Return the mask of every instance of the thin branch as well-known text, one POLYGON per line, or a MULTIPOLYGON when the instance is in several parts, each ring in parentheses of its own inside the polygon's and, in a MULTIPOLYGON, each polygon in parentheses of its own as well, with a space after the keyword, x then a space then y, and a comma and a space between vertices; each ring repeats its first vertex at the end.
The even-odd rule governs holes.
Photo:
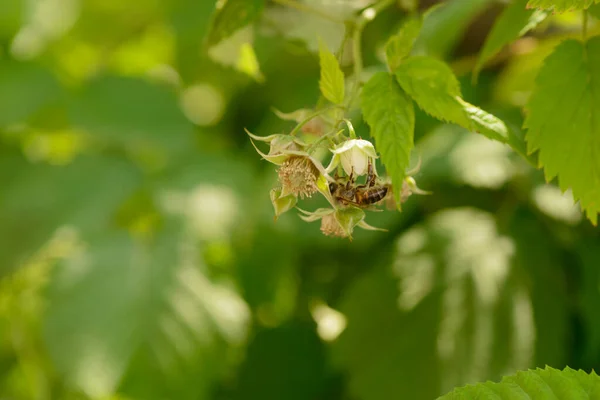
POLYGON ((361 83, 361 77, 363 70, 362 41, 362 36, 364 29, 368 22, 372 21, 382 10, 394 4, 395 0, 382 0, 374 5, 363 10, 355 23, 353 27, 353 57, 355 82, 352 94, 351 94, 347 108, 350 109, 360 89, 361 83))
POLYGON ((317 110, 308 116, 303 120, 299 123, 297 125, 290 133, 289 135, 294 136, 298 133, 303 126, 309 122, 314 118, 318 116, 334 109, 344 109, 344 106, 333 105, 328 107, 317 110))

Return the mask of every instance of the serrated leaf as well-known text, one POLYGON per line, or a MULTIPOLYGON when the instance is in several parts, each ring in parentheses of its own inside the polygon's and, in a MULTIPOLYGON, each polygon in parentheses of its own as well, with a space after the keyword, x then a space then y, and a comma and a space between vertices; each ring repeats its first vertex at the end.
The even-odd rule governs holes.
POLYGON ((529 31, 533 29, 549 15, 549 12, 542 10, 534 10, 526 9, 527 0, 516 0, 509 4, 504 10, 495 23, 480 53, 473 72, 474 79, 476 79, 483 65, 495 55, 506 45, 518 38, 524 35, 529 31))
POLYGON ((402 188, 406 170, 409 166, 411 152, 414 146, 414 130, 415 122, 414 107, 412 101, 392 77, 384 71, 376 74, 366 83, 361 95, 361 106, 364 117, 371 129, 371 135, 375 140, 377 149, 381 155, 381 159, 392 181, 395 199, 398 209, 400 209, 402 188))
POLYGON ((420 32, 423 22, 422 18, 412 18, 405 23, 397 34, 390 37, 387 42, 385 48, 388 66, 392 72, 400 65, 401 61, 409 55, 420 32))
POLYGON ((443 121, 455 123, 469 130, 478 132, 492 139, 505 143, 510 143, 513 134, 503 121, 479 108, 462 100, 459 82, 448 65, 442 61, 429 57, 419 56, 407 59, 396 69, 395 74, 400 85, 425 112, 443 121))
POLYGON ((232 35, 233 33, 249 24, 258 17, 264 8, 265 0, 219 0, 216 4, 216 9, 213 15, 206 41, 207 46, 213 46, 232 35))
POLYGON ((597 215, 600 210, 600 135, 600 67, 600 37, 594 37, 584 44, 575 40, 565 41, 547 58, 536 79, 536 88, 528 104, 529 111, 524 126, 529 129, 526 135, 529 153, 539 151, 539 166, 544 167, 545 177, 549 181, 558 176, 559 187, 564 191, 571 187, 575 201, 579 200, 582 209, 593 224, 597 224, 597 215))
POLYGON ((465 127, 470 127, 470 122, 462 106, 457 100, 461 95, 460 84, 447 64, 434 58, 422 56, 408 58, 394 71, 399 84, 415 101, 425 112, 437 118, 447 122, 452 122, 465 127))
POLYGON ((336 104, 340 104, 344 103, 345 91, 344 75, 335 56, 330 52, 325 44, 320 40, 319 46, 320 68, 320 78, 319 85, 322 95, 328 100, 336 104))
POLYGON ((551 10, 555 12, 560 12, 578 10, 587 8, 593 4, 600 2, 600 0, 529 0, 527 4, 527 8, 535 8, 551 10))
POLYGON ((540 369, 516 372, 516 374, 503 378, 500 383, 486 382, 459 388, 446 395, 439 398, 439 400, 450 400, 484 398, 503 400, 528 400, 532 399, 540 400, 577 399, 595 399, 600 397, 600 377, 594 372, 588 374, 581 370, 574 370, 568 367, 561 371, 547 366, 545 369, 540 369))

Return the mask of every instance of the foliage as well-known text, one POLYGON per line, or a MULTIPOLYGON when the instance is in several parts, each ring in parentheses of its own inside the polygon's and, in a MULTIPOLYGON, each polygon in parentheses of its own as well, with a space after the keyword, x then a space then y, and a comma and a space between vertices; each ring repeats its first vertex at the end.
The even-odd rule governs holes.
POLYGON ((380 399, 513 398, 548 393, 548 398, 595 398, 600 364, 600 238, 596 228, 600 182, 598 114, 600 72, 600 2, 589 0, 515 0, 500 7, 492 0, 402 1, 233 0, 41 1, 7 0, 0 2, 0 398, 26 400, 380 399))
POLYGON ((394 197, 399 208, 402 195, 402 183, 405 177, 405 170, 409 167, 410 155, 414 141, 413 136, 415 119, 413 103, 389 74, 381 72, 372 77, 365 86, 362 93, 362 107, 365 119, 371 128, 371 134, 381 152, 382 161, 386 166, 388 172, 391 176, 394 189, 394 197))
POLYGON ((589 7, 593 4, 598 3, 598 0, 529 0, 526 7, 533 8, 549 9, 558 12, 570 11, 578 9, 585 9, 589 7))
POLYGON ((560 187, 564 190, 570 187, 576 199, 580 199, 581 207, 586 210, 589 219, 595 224, 600 207, 597 203, 600 187, 600 161, 595 155, 600 146, 597 139, 599 131, 595 122, 599 116, 595 105, 600 100, 595 97, 596 88, 600 83, 600 36, 583 43, 571 40, 563 42, 546 61, 539 74, 536 83, 537 88, 528 105, 530 112, 524 124, 529 128, 527 134, 528 148, 530 152, 540 149, 539 158, 540 165, 544 166, 546 179, 550 180, 558 175, 560 187), (564 129, 574 129, 571 143, 567 152, 561 141, 564 129), (561 84, 556 82, 555 76, 568 76, 568 84, 561 84))
POLYGON ((483 383, 458 389, 439 399, 460 399, 490 396, 499 399, 525 399, 586 398, 594 398, 600 395, 600 380, 594 371, 588 375, 584 371, 567 368, 561 371, 547 367, 533 371, 520 372, 513 376, 505 377, 501 383, 483 383))
POLYGON ((476 78, 480 71, 483 65, 499 52, 505 45, 524 35, 546 19, 549 12, 542 10, 532 10, 526 8, 527 0, 517 0, 508 5, 501 15, 499 16, 486 40, 474 69, 474 77, 476 78))

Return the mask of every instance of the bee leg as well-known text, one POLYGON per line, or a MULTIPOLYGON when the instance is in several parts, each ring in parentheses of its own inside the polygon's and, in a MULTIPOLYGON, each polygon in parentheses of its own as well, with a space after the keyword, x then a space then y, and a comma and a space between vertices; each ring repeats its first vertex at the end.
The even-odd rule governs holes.
POLYGON ((371 160, 369 160, 368 165, 368 178, 367 176, 368 187, 372 187, 375 185, 376 177, 376 176, 374 172, 373 164, 372 164, 371 160))
POLYGON ((346 189, 349 190, 350 190, 354 183, 353 173, 353 169, 352 167, 351 173, 348 179, 348 181, 346 185, 346 189))

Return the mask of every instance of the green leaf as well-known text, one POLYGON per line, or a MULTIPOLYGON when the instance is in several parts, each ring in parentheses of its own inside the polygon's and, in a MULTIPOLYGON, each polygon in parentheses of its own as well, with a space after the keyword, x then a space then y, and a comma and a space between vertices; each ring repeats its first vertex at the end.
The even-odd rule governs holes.
POLYGON ((491 139, 511 145, 517 151, 523 154, 523 141, 518 134, 499 118, 461 99, 460 85, 449 66, 443 62, 430 57, 419 56, 407 59, 396 69, 395 74, 400 85, 404 90, 419 106, 425 112, 443 121, 457 124, 471 131, 478 132, 491 139))
POLYGON ((345 96, 345 92, 344 75, 335 56, 329 51, 324 43, 320 41, 319 51, 320 61, 320 78, 319 85, 321 92, 326 99, 336 104, 342 104, 345 96))
POLYGON ((30 164, 20 156, 3 154, 0 157, 0 171, 10 171, 10 177, 3 180, 3 189, 0 195, 0 247, 0 275, 14 268, 25 261, 48 240, 59 227, 64 226, 74 227, 83 238, 108 228, 111 218, 119 206, 134 190, 140 182, 139 172, 131 165, 120 160, 106 157, 81 157, 71 164, 59 167, 40 164, 30 164))
POLYGON ((238 381, 234 394, 231 398, 235 400, 258 399, 275 399, 298 400, 319 398, 326 382, 326 364, 325 349, 323 343, 317 335, 313 325, 308 323, 294 321, 275 328, 263 330, 258 332, 249 346, 246 357, 239 370, 238 381))
POLYGON ((406 170, 409 166, 411 152, 414 146, 414 130, 415 122, 414 107, 412 101, 390 75, 384 72, 380 72, 373 76, 364 86, 361 96, 361 106, 364 117, 371 129, 371 136, 375 139, 377 148, 381 155, 381 159, 392 181, 394 196, 398 209, 400 209, 402 188, 406 170))
POLYGON ((523 271, 528 277, 524 282, 530 295, 537 335, 535 341, 534 362, 532 366, 545 365, 565 365, 569 351, 564 345, 570 334, 570 311, 568 285, 568 275, 561 264, 561 250, 557 247, 553 237, 549 234, 547 225, 542 222, 528 210, 520 209, 514 214, 509 227, 509 232, 515 244, 514 248, 513 267, 516 271, 523 271), (536 237, 535 244, 530 238, 536 237), (551 335, 543 334, 552 331, 551 335))
POLYGON ((449 55, 463 37, 470 25, 470 22, 490 4, 493 0, 472 0, 468 1, 460 0, 450 0, 433 7, 425 13, 422 30, 415 44, 414 52, 417 54, 423 54, 430 55, 435 57, 444 58, 449 55))
POLYGON ((444 121, 456 123, 464 127, 470 127, 470 122, 463 107, 457 99, 461 96, 460 85, 450 68, 443 62, 430 57, 419 56, 406 59, 395 71, 396 78, 404 90, 415 100, 419 107, 429 114, 444 121))
POLYGON ((532 8, 547 9, 556 12, 572 11, 574 10, 585 9, 589 7, 593 4, 600 2, 600 0, 529 0, 527 4, 527 8, 532 8))
POLYGON ((516 0, 509 4, 504 10, 495 23, 480 53, 473 72, 474 79, 476 79, 483 65, 500 51, 506 45, 518 38, 524 35, 529 31, 533 29, 549 15, 548 11, 538 10, 526 10, 527 0, 516 0))
POLYGON ((579 294, 579 305, 583 319, 583 327, 586 334, 585 347, 583 351, 585 362, 592 362, 600 352, 600 267, 600 253, 597 240, 593 238, 587 238, 579 243, 577 247, 577 252, 581 267, 581 276, 579 294))
POLYGON ((32 64, 22 63, 7 63, 0 60, 0 105, 0 128, 12 124, 26 122, 26 120, 45 107, 58 101, 62 95, 61 89, 57 80, 50 72, 32 64))
POLYGON ((332 345, 333 362, 348 375, 349 396, 366 400, 387 400, 391 393, 402 393, 402 398, 417 400, 433 399, 457 386, 489 379, 499 379, 504 374, 534 366, 539 361, 565 362, 560 356, 546 358, 566 337, 567 310, 565 282, 551 271, 556 267, 556 252, 547 253, 547 247, 534 245, 534 253, 527 253, 532 240, 518 238, 516 254, 514 240, 500 233, 494 215, 474 209, 464 208, 439 212, 407 231, 388 248, 379 248, 380 255, 396 251, 395 259, 384 261, 384 267, 371 263, 368 273, 349 287, 341 301, 339 310, 347 317, 347 328, 332 345), (545 311, 551 296, 557 296, 556 303, 563 301, 563 307, 545 311), (558 336, 545 339, 548 331, 558 336))
POLYGON ((103 76, 92 81, 73 99, 69 112, 74 126, 93 135, 100 141, 105 141, 136 150, 153 150, 161 152, 167 151, 174 152, 188 149, 192 143, 193 126, 178 106, 179 102, 175 94, 166 87, 160 86, 141 79, 112 76, 103 76))
POLYGON ((25 19, 27 7, 25 3, 20 0, 6 0, 0 3, 0 37, 4 37, 8 38, 13 36, 18 31, 25 19))
POLYGON ((441 61, 428 57, 419 56, 406 59, 396 70, 396 77, 401 86, 417 103, 422 110, 435 117, 444 121, 454 123, 471 131, 477 132, 491 139, 508 144, 518 153, 532 163, 532 157, 527 154, 523 136, 519 130, 508 125, 503 121, 495 116, 463 100, 461 95, 459 82, 448 65, 441 61))
POLYGON ((403 59, 409 55, 420 32, 423 22, 422 18, 412 18, 405 22, 400 30, 397 34, 390 37, 387 42, 385 48, 388 66, 392 72, 399 66, 403 59))
POLYGON ((575 40, 566 40, 547 58, 536 79, 536 88, 527 107, 529 111, 524 126, 529 129, 526 135, 529 153, 539 151, 539 166, 544 167, 545 177, 549 181, 558 176, 559 187, 564 191, 571 187, 575 201, 579 200, 582 209, 593 224, 597 224, 597 215, 600 209, 600 123, 600 37, 594 37, 584 44, 575 40))
POLYGON ((504 377, 500 383, 487 382, 456 389, 452 392, 440 398, 439 400, 452 400, 481 398, 503 400, 527 400, 531 399, 542 400, 573 399, 594 399, 600 397, 600 378, 594 371, 590 375, 581 370, 574 370, 568 367, 561 371, 547 366, 545 369, 540 369, 517 372, 515 375, 504 377))
POLYGON ((216 2, 216 9, 212 17, 212 19, 206 39, 206 44, 210 47, 215 45, 232 35, 233 33, 249 24, 259 16, 264 8, 265 0, 220 0, 216 2))
POLYGON ((588 13, 590 14, 595 18, 599 20, 600 20, 600 4, 596 4, 590 7, 589 6, 588 13))
POLYGON ((44 324, 44 339, 55 367, 69 385, 82 391, 92 398, 111 396, 122 386, 121 391, 136 398, 155 399, 165 398, 192 399, 207 399, 212 382, 222 374, 229 343, 239 343, 244 338, 248 312, 246 305, 234 291, 207 278, 194 242, 184 241, 189 235, 180 223, 168 220, 163 231, 147 243, 136 242, 123 233, 108 231, 86 243, 85 249, 59 266, 50 290, 48 307, 44 324))

